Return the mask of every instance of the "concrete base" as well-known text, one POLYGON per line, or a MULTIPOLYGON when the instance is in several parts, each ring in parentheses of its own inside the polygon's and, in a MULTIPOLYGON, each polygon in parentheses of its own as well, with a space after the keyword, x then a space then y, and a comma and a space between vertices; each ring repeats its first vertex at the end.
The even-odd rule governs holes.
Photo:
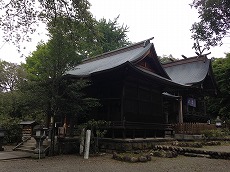
POLYGON ((175 134, 174 138, 177 140, 189 141, 202 140, 203 138, 203 136, 201 135, 195 135, 181 134, 175 134))

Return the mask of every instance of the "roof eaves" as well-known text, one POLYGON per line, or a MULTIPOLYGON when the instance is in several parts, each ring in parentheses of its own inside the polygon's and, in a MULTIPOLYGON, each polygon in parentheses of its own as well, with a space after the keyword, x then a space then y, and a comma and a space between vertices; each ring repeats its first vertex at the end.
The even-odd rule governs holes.
POLYGON ((182 98, 180 96, 176 96, 172 94, 165 92, 163 92, 162 95, 166 97, 177 99, 178 99, 182 98))
POLYGON ((90 76, 90 74, 88 75, 77 75, 71 74, 68 74, 64 75, 64 77, 69 78, 86 78, 90 76))

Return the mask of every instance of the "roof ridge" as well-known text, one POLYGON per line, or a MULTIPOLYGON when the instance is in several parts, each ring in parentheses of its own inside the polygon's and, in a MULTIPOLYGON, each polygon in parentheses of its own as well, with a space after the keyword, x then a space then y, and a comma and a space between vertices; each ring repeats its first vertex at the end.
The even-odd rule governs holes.
POLYGON ((151 38, 141 41, 137 43, 131 44, 131 45, 120 48, 107 52, 104 53, 96 56, 92 58, 88 58, 82 61, 82 64, 94 61, 101 59, 106 58, 113 55, 118 54, 121 52, 125 52, 136 48, 142 47, 146 47, 154 37, 151 37, 151 38))
POLYGON ((184 59, 182 59, 170 62, 163 64, 162 64, 164 68, 171 67, 171 66, 180 65, 188 63, 191 63, 197 61, 204 61, 204 62, 208 59, 206 55, 201 55, 203 56, 197 56, 191 57, 184 59))

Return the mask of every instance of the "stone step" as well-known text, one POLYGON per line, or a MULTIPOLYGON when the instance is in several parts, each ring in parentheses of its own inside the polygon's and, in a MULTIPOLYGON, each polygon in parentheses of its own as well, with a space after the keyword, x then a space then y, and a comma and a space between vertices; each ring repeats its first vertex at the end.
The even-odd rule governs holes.
POLYGON ((32 153, 34 152, 34 149, 29 149, 21 147, 20 148, 16 148, 15 151, 29 152, 32 153))
MULTIPOLYGON (((36 148, 36 140, 32 137, 30 138, 18 147, 13 150, 18 151, 27 152, 34 153, 34 151, 36 148)), ((47 151, 50 144, 50 141, 47 139, 46 138, 43 142, 43 146, 46 151, 47 151)))
POLYGON ((36 141, 30 140, 27 141, 23 143, 33 144, 36 144, 36 141))
POLYGON ((32 136, 30 139, 25 142, 32 143, 36 143, 36 141, 32 136))
MULTIPOLYGON (((34 150, 37 148, 33 147, 25 147, 21 146, 23 147, 16 148, 15 151, 20 151, 27 152, 34 153, 34 150)), ((48 147, 44 146, 44 148, 43 146, 44 150, 47 150, 48 147)))
POLYGON ((26 145, 22 145, 22 146, 18 148, 22 148, 23 150, 23 148, 27 149, 31 149, 32 150, 36 148, 36 146, 34 145, 30 146, 26 145))
POLYGON ((36 146, 36 142, 25 142, 21 145, 26 146, 36 146))

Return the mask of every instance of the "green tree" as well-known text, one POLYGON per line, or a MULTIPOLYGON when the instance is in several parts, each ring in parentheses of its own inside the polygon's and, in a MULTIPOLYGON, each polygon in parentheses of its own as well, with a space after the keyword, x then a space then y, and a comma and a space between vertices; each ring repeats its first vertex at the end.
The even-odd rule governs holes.
MULTIPOLYGON (((45 106, 48 110, 47 109, 47 114, 54 114, 59 112, 61 107, 60 102, 63 97, 60 98, 60 94, 65 94, 61 91, 65 85, 65 81, 63 81, 63 76, 65 72, 71 69, 79 63, 83 59, 89 56, 95 55, 107 50, 103 48, 103 44, 110 45, 110 47, 106 47, 110 50, 118 48, 124 45, 129 44, 126 37, 127 27, 118 26, 117 21, 117 17, 113 22, 109 21, 108 23, 104 20, 100 22, 96 22, 92 19, 95 24, 91 24, 94 28, 88 31, 86 25, 80 21, 70 21, 73 19, 64 16, 60 16, 48 24, 48 28, 50 39, 47 43, 41 43, 37 46, 37 50, 33 52, 31 56, 27 57, 25 67, 28 74, 28 78, 31 83, 34 82, 35 86, 34 86, 40 93, 45 92, 43 99, 45 106), (108 34, 117 41, 108 42, 112 40, 110 40, 108 34), (92 34, 91 30, 95 30, 92 34), (42 89, 38 89, 41 85, 42 89), (107 37, 103 36, 107 34, 107 37)), ((90 102, 96 102, 87 100, 90 102)), ((68 105, 64 106, 68 108, 68 105)))
POLYGON ((230 119, 230 75, 230 53, 228 53, 225 58, 217 58, 213 63, 213 70, 215 78, 217 82, 218 87, 220 91, 218 97, 214 98, 209 98, 208 101, 209 113, 213 115, 212 116, 216 117, 218 115, 222 117, 224 119, 230 119))
POLYGON ((13 118, 6 115, 0 115, 0 126, 1 126, 6 130, 4 140, 8 143, 13 143, 20 142, 21 140, 21 129, 19 125, 20 120, 17 118, 13 118))
MULTIPOLYGON (((42 24, 48 25, 48 23, 53 22, 54 25, 57 18, 62 17, 69 19, 69 21, 65 20, 63 24, 70 27, 72 22, 79 22, 86 26, 90 29, 92 28, 92 16, 89 11, 90 5, 87 0, 27 0, 9 0, 11 1, 6 0, 2 0, 0 3, 1 16, 0 17, 1 24, 1 28, 4 32, 4 39, 7 41, 11 41, 20 47, 20 41, 30 41, 31 39, 30 35, 31 35, 39 28, 38 26, 42 24)), ((72 29, 72 27, 69 28, 72 29)))
POLYGON ((5 61, 1 61, 0 59, 0 91, 5 91, 3 92, 12 91, 16 89, 17 89, 17 84, 18 84, 24 80, 26 76, 26 74, 24 70, 21 65, 15 64, 16 63, 12 63, 5 61))
POLYGON ((46 43, 41 43, 37 46, 37 50, 33 52, 31 56, 27 57, 25 67, 27 71, 28 75, 28 84, 32 89, 34 93, 42 96, 42 98, 39 102, 39 104, 42 104, 42 111, 46 113, 47 119, 48 124, 51 117, 55 118, 60 117, 64 115, 75 114, 80 111, 79 108, 82 109, 89 106, 84 106, 84 102, 87 105, 86 100, 89 104, 94 102, 94 100, 84 99, 85 101, 80 102, 80 100, 83 100, 83 94, 74 91, 79 91, 79 88, 81 88, 85 85, 82 81, 81 87, 75 84, 74 85, 75 81, 69 82, 63 78, 65 72, 71 69, 83 59, 90 52, 82 48, 86 46, 83 44, 89 37, 87 39, 87 32, 82 25, 82 23, 72 23, 71 27, 75 28, 74 30, 76 34, 66 26, 64 21, 69 19, 60 17, 54 21, 52 21, 49 25, 50 40, 46 43), (74 98, 69 95, 74 92, 77 97, 74 98), (67 89, 74 86, 78 88, 76 88, 71 90, 67 89), (78 105, 78 109, 74 108, 78 105), (70 109, 66 109, 67 106, 70 109), (69 111, 71 108, 71 114, 69 111))
POLYGON ((193 0, 193 2, 191 6, 197 9, 199 14, 200 21, 193 24, 191 30, 193 34, 192 37, 195 40, 201 41, 205 42, 205 46, 208 48, 211 46, 221 45, 222 43, 221 41, 223 37, 228 36, 229 36, 230 26, 230 1, 228 0, 193 0))
POLYGON ((1 92, 0 101, 0 115, 7 115, 13 117, 18 117, 22 115, 22 112, 20 106, 22 106, 23 98, 22 100, 22 95, 20 91, 20 86, 26 79, 26 73, 22 66, 17 64, 4 61, 0 61, 0 88, 1 92))
POLYGON ((103 49, 101 50, 102 52, 100 53, 104 53, 110 51, 126 46, 130 44, 127 37, 128 27, 125 25, 124 24, 120 26, 118 22, 119 16, 112 20, 107 20, 103 18, 98 21, 96 25, 96 29, 97 29, 99 33, 99 37, 97 39, 97 44, 98 48, 103 49))

